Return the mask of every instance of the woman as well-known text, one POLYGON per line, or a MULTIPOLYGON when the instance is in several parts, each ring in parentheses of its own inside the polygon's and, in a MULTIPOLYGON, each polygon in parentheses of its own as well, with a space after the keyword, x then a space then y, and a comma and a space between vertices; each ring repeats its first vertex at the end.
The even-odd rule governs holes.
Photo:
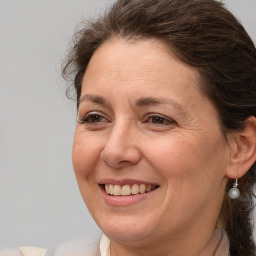
MULTIPOLYGON (((251 213, 253 209, 253 186, 255 182, 256 140, 256 48, 244 29, 230 13, 218 2, 211 0, 119 0, 105 15, 78 32, 74 46, 69 55, 63 71, 66 78, 73 76, 77 99, 78 119, 73 148, 73 164, 79 187, 84 200, 90 212, 104 234, 100 244, 101 255, 121 256, 138 255, 168 255, 177 256, 191 255, 210 256, 214 255, 251 256, 255 255, 255 247, 252 236, 251 213)), ((86 247, 80 255, 90 255, 86 247)), ((98 255, 98 248, 91 255, 98 255)))
POLYGON ((107 248, 112 256, 121 255, 227 255, 255 255, 255 251, 250 220, 253 207, 253 187, 255 180, 256 138, 256 51, 253 43, 243 28, 231 14, 223 8, 221 3, 210 0, 147 0, 119 0, 103 17, 88 25, 79 32, 64 69, 66 76, 70 69, 75 76, 74 83, 77 97, 78 121, 74 139, 73 154, 73 165, 81 193, 87 206, 93 217, 105 235, 102 243, 107 240, 107 248))

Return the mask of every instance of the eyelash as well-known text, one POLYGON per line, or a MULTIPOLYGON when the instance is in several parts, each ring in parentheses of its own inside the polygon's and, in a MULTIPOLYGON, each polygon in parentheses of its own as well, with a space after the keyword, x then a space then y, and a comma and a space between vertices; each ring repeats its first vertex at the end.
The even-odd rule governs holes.
MULTIPOLYGON (((162 115, 153 113, 149 113, 143 121, 142 123, 147 123, 159 126, 164 125, 172 125, 177 123, 172 119, 162 115)), ((109 120, 104 117, 101 113, 95 112, 90 112, 87 114, 82 118, 77 121, 77 122, 81 124, 85 124, 87 123, 96 125, 103 122, 110 122, 109 120), (93 118, 96 118, 96 120, 94 119, 93 121, 93 118)))
POLYGON ((142 123, 149 123, 157 125, 172 125, 176 123, 173 119, 169 118, 168 118, 165 116, 159 114, 151 113, 152 114, 148 114, 144 122, 142 123), (162 121, 159 123, 157 123, 157 120, 158 118, 158 121, 162 121), (155 118, 155 121, 153 121, 153 118, 155 118), (150 122, 148 121, 151 120, 150 122))
POLYGON ((90 112, 87 114, 82 118, 77 121, 77 122, 81 124, 90 123, 95 123, 95 124, 108 121, 105 117, 103 117, 103 115, 97 112, 90 112), (96 119, 94 122, 92 118, 96 118, 96 119), (105 120, 103 122, 102 119, 103 119, 105 120), (99 118, 100 120, 98 120, 99 118))

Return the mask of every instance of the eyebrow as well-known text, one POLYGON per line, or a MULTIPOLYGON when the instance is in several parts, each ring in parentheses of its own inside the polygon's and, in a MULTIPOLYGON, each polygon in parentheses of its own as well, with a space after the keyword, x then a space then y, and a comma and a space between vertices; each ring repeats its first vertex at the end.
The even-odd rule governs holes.
POLYGON ((109 100, 108 102, 104 97, 96 95, 90 94, 85 94, 87 95, 83 95, 79 100, 79 104, 80 104, 85 101, 90 101, 100 105, 109 106, 110 106, 109 100))
POLYGON ((181 105, 169 98, 165 98, 147 97, 144 97, 140 98, 135 102, 136 106, 142 107, 144 106, 159 105, 166 104, 171 105, 179 112, 183 114, 186 114, 186 112, 184 108, 181 105))
MULTIPOLYGON (((165 98, 149 97, 142 97, 135 101, 135 105, 138 107, 150 106, 155 105, 165 105, 163 104, 171 105, 179 112, 184 115, 186 115, 186 111, 185 110, 181 105, 169 98, 165 98)), ((110 102, 103 97, 98 95, 90 94, 85 94, 87 95, 83 95, 79 100, 79 104, 80 104, 85 101, 90 101, 97 104, 109 107, 111 107, 111 106, 110 102)))

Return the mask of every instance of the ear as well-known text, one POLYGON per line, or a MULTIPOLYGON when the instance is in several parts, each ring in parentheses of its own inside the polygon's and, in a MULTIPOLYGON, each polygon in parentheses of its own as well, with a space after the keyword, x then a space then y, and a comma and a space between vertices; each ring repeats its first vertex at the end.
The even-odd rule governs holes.
POLYGON ((254 164, 256 160, 256 118, 252 116, 247 119, 245 127, 241 131, 235 132, 229 135, 228 138, 230 146, 230 161, 228 166, 226 170, 226 177, 233 179, 241 178, 250 168, 254 164))

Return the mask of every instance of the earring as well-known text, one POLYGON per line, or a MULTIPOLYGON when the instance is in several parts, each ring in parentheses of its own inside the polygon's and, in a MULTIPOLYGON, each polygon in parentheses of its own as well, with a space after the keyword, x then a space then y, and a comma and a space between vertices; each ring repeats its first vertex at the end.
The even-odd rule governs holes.
POLYGON ((237 189, 238 184, 238 180, 236 178, 234 185, 233 183, 233 187, 229 190, 228 194, 230 198, 234 199, 238 199, 240 196, 240 192, 238 188, 237 189))

